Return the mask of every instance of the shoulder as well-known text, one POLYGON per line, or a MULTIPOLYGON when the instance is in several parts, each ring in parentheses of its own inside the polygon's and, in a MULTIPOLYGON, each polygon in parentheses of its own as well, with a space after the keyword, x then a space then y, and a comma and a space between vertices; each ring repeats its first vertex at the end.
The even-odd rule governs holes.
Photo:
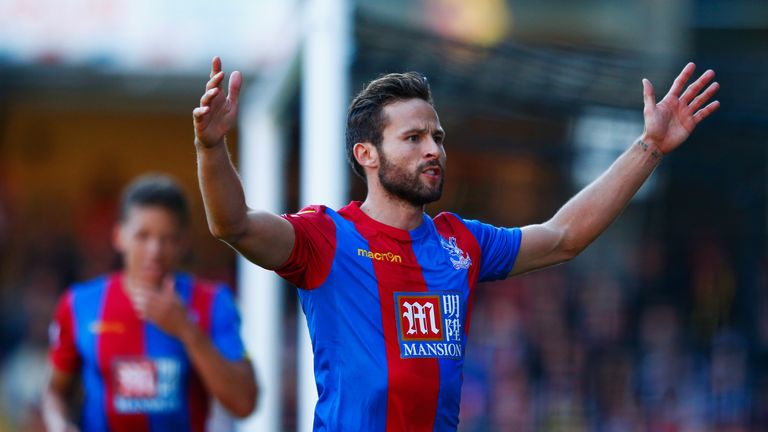
POLYGON ((308 230, 318 230, 322 232, 331 231, 335 226, 334 217, 338 215, 331 209, 323 205, 310 205, 295 213, 289 213, 280 215, 285 219, 292 224, 297 231, 304 232, 308 230))
POLYGON ((295 213, 286 213, 281 216, 289 220, 294 219, 317 220, 322 220, 330 218, 330 214, 334 211, 323 205, 310 205, 303 208, 299 211, 295 213))
POLYGON ((440 223, 441 224, 447 224, 452 225, 459 224, 463 224, 464 220, 456 214, 452 212, 441 212, 434 217, 433 220, 436 224, 440 223))
POLYGON ((61 302, 67 302, 71 304, 75 299, 88 301, 88 299, 94 300, 102 297, 105 293, 110 285, 110 281, 117 275, 111 274, 105 274, 88 280, 76 282, 69 286, 67 290, 61 295, 61 302))
POLYGON ((75 293, 86 293, 105 290, 109 284, 109 282, 112 278, 117 276, 110 274, 105 274, 88 280, 76 282, 71 285, 66 292, 75 293))
POLYGON ((458 237, 473 236, 471 228, 467 221, 456 214, 451 212, 442 212, 433 218, 433 221, 438 232, 444 237, 454 236, 458 237))

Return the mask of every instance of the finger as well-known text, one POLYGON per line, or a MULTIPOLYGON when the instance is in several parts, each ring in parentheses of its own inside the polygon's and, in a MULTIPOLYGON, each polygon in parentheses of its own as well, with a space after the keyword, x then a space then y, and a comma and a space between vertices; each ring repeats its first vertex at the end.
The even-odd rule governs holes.
POLYGON ((689 104, 694 97, 713 79, 715 75, 714 71, 710 69, 703 73, 695 82, 688 86, 688 87, 680 98, 681 102, 685 104, 689 104))
POLYGON ((714 82, 703 92, 700 94, 690 103, 689 108, 690 112, 695 112, 710 99, 716 93, 719 88, 719 83, 714 82))
POLYGON ((210 106, 205 106, 203 107, 196 107, 193 111, 193 118, 198 121, 202 121, 206 114, 210 113, 210 106))
POLYGON ((242 74, 238 71, 234 71, 230 76, 228 92, 228 96, 231 102, 236 105, 238 103, 239 97, 240 92, 242 84, 242 74))
POLYGON ((212 59, 210 76, 211 78, 222 70, 221 67, 221 60, 219 56, 216 56, 212 59))
POLYGON ((205 107, 210 106, 213 99, 220 93, 220 88, 216 87, 206 91, 203 95, 200 100, 200 105, 201 107, 205 107))
POLYGON ((656 104, 656 100, 654 91, 653 86, 649 80, 644 78, 642 81, 643 87, 644 110, 647 111, 652 110, 656 104))
POLYGON ((175 279, 173 275, 167 275, 164 279, 162 285, 162 293, 165 295, 171 295, 175 294, 175 279))
POLYGON ((225 72, 221 71, 216 74, 212 76, 210 80, 206 83, 206 91, 211 89, 214 88, 220 87, 223 80, 225 76, 225 72))
POLYGON ((674 81, 666 97, 677 97, 682 90, 685 83, 689 80, 695 69, 695 64, 691 62, 686 65, 678 76, 674 81))
POLYGON ((720 107, 720 102, 716 100, 712 102, 702 109, 697 112, 693 117, 694 122, 697 124, 703 120, 720 107))

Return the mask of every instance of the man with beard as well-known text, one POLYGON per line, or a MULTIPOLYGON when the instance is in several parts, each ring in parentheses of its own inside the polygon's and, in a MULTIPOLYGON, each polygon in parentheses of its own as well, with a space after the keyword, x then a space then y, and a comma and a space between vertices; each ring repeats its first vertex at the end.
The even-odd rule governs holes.
POLYGON ((280 216, 247 208, 240 181, 227 153, 225 137, 235 122, 241 77, 237 71, 231 74, 227 96, 222 89, 224 78, 220 60, 215 57, 204 95, 193 113, 200 184, 211 232, 256 264, 276 272, 297 286, 312 340, 319 400, 315 410, 314 430, 418 431, 457 430, 462 368, 470 320, 473 292, 477 282, 502 278, 557 264, 575 257, 611 223, 665 155, 680 145, 700 122, 720 106, 717 101, 704 106, 719 87, 709 70, 682 92, 695 67, 687 64, 663 100, 657 104, 650 81, 643 80, 645 131, 607 171, 569 201, 548 222, 519 228, 499 228, 444 212, 432 218, 424 214, 424 205, 440 198, 445 170, 444 132, 434 108, 427 80, 419 73, 390 74, 372 81, 350 104, 347 120, 346 145, 348 158, 355 172, 366 180, 368 190, 365 202, 354 202, 336 211, 323 206, 311 206, 295 214, 280 216))

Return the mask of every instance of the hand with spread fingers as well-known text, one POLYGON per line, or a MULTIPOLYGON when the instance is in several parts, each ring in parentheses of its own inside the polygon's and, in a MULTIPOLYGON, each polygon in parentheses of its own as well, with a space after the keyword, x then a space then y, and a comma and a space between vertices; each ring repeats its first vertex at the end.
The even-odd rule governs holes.
POLYGON ((675 80, 670 89, 663 99, 657 103, 652 85, 649 80, 643 78, 645 131, 641 139, 647 145, 655 145, 662 154, 667 154, 679 146, 693 131, 697 124, 714 112, 720 105, 719 101, 708 102, 719 88, 719 84, 715 82, 710 83, 716 74, 711 70, 706 71, 683 91, 685 85, 691 77, 696 67, 694 63, 688 63, 675 80))
POLYGON ((238 100, 242 82, 242 75, 237 71, 232 72, 228 86, 228 95, 223 93, 223 84, 225 76, 219 57, 213 57, 210 78, 205 87, 205 92, 200 100, 200 106, 193 109, 193 121, 196 140, 196 144, 205 147, 213 147, 223 144, 224 137, 236 123, 238 108, 238 100))

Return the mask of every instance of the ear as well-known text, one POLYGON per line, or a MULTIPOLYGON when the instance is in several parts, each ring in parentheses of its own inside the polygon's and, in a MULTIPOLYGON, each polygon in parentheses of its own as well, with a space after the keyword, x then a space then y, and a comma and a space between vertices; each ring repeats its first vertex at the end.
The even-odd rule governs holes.
POLYGON ((369 168, 378 168, 379 164, 378 150, 375 145, 369 142, 359 142, 354 145, 353 149, 353 153, 356 160, 364 169, 369 168))
POLYGON ((124 228, 122 224, 118 223, 113 227, 112 238, 113 245, 114 249, 121 253, 123 253, 125 249, 125 232, 124 228))

